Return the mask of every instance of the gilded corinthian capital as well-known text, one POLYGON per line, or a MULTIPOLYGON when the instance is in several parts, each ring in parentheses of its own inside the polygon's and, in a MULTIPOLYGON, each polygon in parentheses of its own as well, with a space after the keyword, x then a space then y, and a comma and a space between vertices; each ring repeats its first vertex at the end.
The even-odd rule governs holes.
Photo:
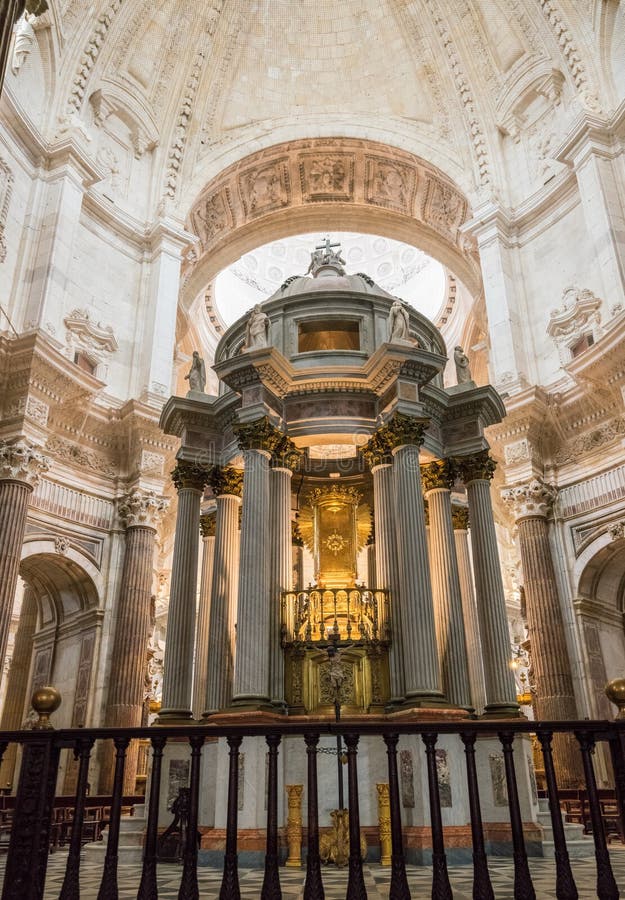
POLYGON ((226 495, 232 495, 241 498, 243 482, 243 471, 230 466, 221 467, 215 466, 210 470, 209 483, 215 496, 226 495))
POLYGON ((22 439, 11 443, 7 442, 0 443, 0 480, 8 480, 22 482, 34 488, 37 484, 41 475, 49 469, 49 461, 40 451, 37 447, 22 439))
POLYGON ((174 469, 171 473, 172 480, 177 490, 179 491, 184 488, 203 491, 209 480, 210 468, 196 463, 180 460, 174 469))
POLYGON ((557 494, 555 487, 545 483, 535 477, 530 482, 502 490, 501 495, 504 502, 508 505, 517 521, 524 518, 533 517, 547 518, 557 494))
POLYGON ((208 513, 200 516, 200 530, 202 538, 209 537, 214 537, 216 533, 216 513, 208 513))
POLYGON ((236 425, 233 429, 236 435, 239 445, 242 450, 248 450, 252 449, 265 451, 273 455, 274 450, 283 436, 272 424, 266 416, 252 422, 236 425))
POLYGON ((456 457, 454 460, 459 476, 465 484, 474 480, 492 480, 496 467, 496 463, 490 455, 488 450, 484 450, 469 456, 456 457))
POLYGON ((137 527, 144 527, 156 530, 163 515, 169 506, 169 500, 159 496, 153 491, 133 490, 120 499, 118 510, 120 518, 126 528, 137 527))
POLYGON ((456 480, 456 468, 452 461, 445 459, 446 460, 435 461, 421 467, 421 479, 424 492, 426 493, 432 490, 440 489, 451 490, 456 480))
POLYGON ((452 522, 454 530, 467 530, 469 526, 469 512, 468 507, 452 504, 452 522))

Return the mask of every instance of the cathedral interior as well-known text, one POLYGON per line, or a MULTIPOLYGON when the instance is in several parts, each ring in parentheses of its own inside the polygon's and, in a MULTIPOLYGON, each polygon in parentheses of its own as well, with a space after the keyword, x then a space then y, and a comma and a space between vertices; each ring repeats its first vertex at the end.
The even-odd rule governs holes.
POLYGON ((78 897, 80 858, 83 896, 117 897, 117 869, 141 897, 158 897, 324 897, 340 897, 424 896, 473 897, 578 897, 610 898, 625 890, 625 207, 625 4, 612 0, 2 0, 0 144, 0 871, 6 869, 2 898, 43 898, 49 846, 55 846, 45 896, 78 897), (85 883, 85 859, 104 879, 85 883))

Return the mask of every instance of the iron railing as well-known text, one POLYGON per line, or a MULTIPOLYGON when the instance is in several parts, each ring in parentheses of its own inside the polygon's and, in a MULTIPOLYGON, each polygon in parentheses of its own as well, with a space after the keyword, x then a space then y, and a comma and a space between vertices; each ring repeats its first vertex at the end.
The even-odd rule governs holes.
POLYGON ((309 720, 305 724, 287 719, 268 724, 216 724, 126 729, 38 730, 0 734, 0 757, 11 741, 21 743, 23 752, 1 900, 41 900, 44 893, 52 812, 60 753, 65 747, 74 750, 79 763, 74 820, 63 886, 59 895, 62 900, 78 900, 81 840, 90 759, 98 742, 112 742, 116 753, 108 837, 99 900, 114 900, 118 895, 118 858, 125 758, 131 741, 148 739, 151 744, 151 771, 146 832, 138 900, 158 898, 157 877, 158 813, 163 752, 169 740, 187 740, 190 748, 190 802, 178 900, 195 900, 199 897, 197 836, 200 794, 200 758, 203 745, 210 739, 226 738, 229 754, 226 836, 220 899, 240 897, 237 858, 239 751, 244 736, 264 737, 267 744, 267 820, 264 877, 261 900, 281 898, 278 835, 278 755, 282 737, 301 735, 307 763, 307 849, 304 900, 319 900, 324 897, 320 859, 317 780, 317 748, 320 736, 342 734, 347 750, 349 829, 350 845, 347 900, 367 898, 360 847, 358 756, 359 737, 379 737, 386 747, 391 816, 392 857, 390 898, 406 900, 411 896, 407 880, 402 829, 397 753, 400 735, 420 735, 425 748, 432 849, 432 896, 444 900, 453 898, 447 867, 435 749, 439 735, 457 734, 463 742, 473 855, 473 898, 494 899, 488 868, 476 760, 476 742, 487 736, 498 739, 504 756, 516 898, 531 900, 536 897, 528 864, 515 767, 514 737, 535 731, 542 749, 555 852, 556 896, 562 900, 578 897, 568 855, 552 751, 553 736, 564 732, 575 737, 583 766, 594 841, 597 895, 603 900, 616 900, 619 895, 604 834, 593 759, 596 743, 606 742, 612 762, 620 823, 625 826, 625 721, 531 722, 524 720, 413 721, 309 720))

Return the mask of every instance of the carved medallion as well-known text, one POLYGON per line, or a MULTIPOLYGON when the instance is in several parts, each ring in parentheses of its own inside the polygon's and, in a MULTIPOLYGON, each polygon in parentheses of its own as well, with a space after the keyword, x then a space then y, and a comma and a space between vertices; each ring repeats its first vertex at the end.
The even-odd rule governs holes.
POLYGON ((238 179, 239 192, 246 216, 250 217, 264 214, 290 204, 290 180, 287 166, 288 160, 284 158, 251 169, 241 174, 238 179))
POLYGON ((416 170, 403 164, 376 157, 366 157, 365 195, 367 202, 376 205, 391 208, 410 215, 412 209, 412 203, 416 187, 416 170))
POLYGON ((354 172, 354 156, 339 153, 338 154, 310 155, 302 155, 300 162, 300 175, 302 194, 304 201, 329 200, 351 200, 353 196, 354 172))
POLYGON ((229 192, 227 188, 223 188, 216 193, 201 200, 193 211, 191 217, 193 227, 200 239, 203 248, 210 244, 221 232, 232 227, 233 221, 229 192))

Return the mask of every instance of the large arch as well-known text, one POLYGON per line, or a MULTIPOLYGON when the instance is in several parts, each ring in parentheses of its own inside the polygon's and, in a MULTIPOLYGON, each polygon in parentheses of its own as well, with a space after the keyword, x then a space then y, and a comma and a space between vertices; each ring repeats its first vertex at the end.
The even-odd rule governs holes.
POLYGON ((481 274, 475 245, 460 229, 471 214, 467 198, 447 175, 413 154, 375 141, 344 138, 322 138, 278 144, 245 157, 210 181, 192 205, 188 217, 188 229, 199 237, 195 256, 184 273, 180 304, 186 311, 221 269, 261 243, 307 231, 342 230, 376 233, 415 245, 451 269, 475 297, 481 292, 481 274))

